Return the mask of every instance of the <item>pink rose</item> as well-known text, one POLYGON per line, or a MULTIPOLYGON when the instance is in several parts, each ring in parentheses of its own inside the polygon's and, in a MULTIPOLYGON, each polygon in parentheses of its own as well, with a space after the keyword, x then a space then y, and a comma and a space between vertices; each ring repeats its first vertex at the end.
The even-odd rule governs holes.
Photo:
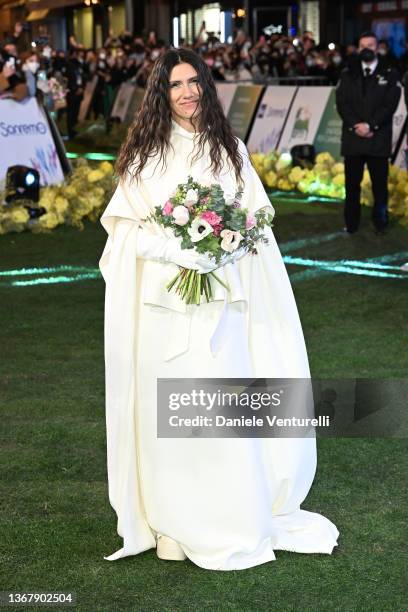
POLYGON ((219 225, 222 220, 222 217, 221 217, 214 212, 212 211, 205 211, 200 215, 201 219, 203 219, 208 222, 211 226, 214 226, 219 225))
POLYGON ((173 211, 173 205, 169 199, 164 205, 162 209, 163 214, 166 215, 170 215, 173 211))
POLYGON ((249 230, 256 226, 256 219, 254 215, 250 214, 248 214, 246 220, 246 229, 249 230))
POLYGON ((221 222, 220 224, 213 226, 213 232, 215 236, 219 236, 224 226, 221 222))

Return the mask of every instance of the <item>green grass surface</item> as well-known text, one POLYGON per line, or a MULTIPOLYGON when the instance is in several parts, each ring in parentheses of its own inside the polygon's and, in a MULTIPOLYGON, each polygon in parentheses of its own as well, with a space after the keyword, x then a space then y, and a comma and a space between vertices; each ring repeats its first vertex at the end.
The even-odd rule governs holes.
MULTIPOLYGON (((9 287, 0 277, 0 298, 2 467, 1 514, 2 518, 1 575, 0 590, 25 591, 76 591, 79 610, 132 610, 157 611, 216 610, 343 611, 406 611, 406 508, 407 443, 405 439, 320 439, 317 476, 303 508, 321 513, 331 519, 340 529, 339 546, 332 555, 310 555, 276 551, 277 560, 243 571, 220 572, 204 570, 189 562, 168 562, 157 559, 154 549, 116 562, 105 561, 103 557, 120 547, 115 516, 108 503, 107 488, 104 406, 103 325, 103 279, 27 287, 9 287)), ((403 377, 407 369, 407 283, 403 280, 361 277, 345 274, 328 274, 292 282, 304 330, 314 377, 403 377)), ((84 232, 62 227, 46 235, 11 234, 0 237, 0 270, 66 264, 96 267, 107 236, 99 224, 87 224, 84 232)), ((385 237, 374 236, 365 210, 363 229, 357 236, 344 236, 291 251, 295 256, 327 260, 372 258, 408 250, 408 232, 395 225, 385 237)), ((330 204, 316 206, 293 203, 278 205, 274 231, 280 244, 338 231, 341 226, 341 210, 330 204)), ((302 268, 290 265, 289 274, 297 275, 302 268)))

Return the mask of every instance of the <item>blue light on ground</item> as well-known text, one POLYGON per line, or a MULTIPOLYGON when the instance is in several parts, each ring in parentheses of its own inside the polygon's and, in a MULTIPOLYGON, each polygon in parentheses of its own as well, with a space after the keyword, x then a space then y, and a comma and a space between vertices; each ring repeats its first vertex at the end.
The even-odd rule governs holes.
POLYGON ((40 277, 35 279, 23 281, 14 281, 10 283, 13 286, 24 286, 44 284, 57 284, 69 282, 74 282, 82 280, 98 279, 102 276, 99 271, 95 269, 95 271, 83 274, 78 274, 74 276, 70 277, 66 276, 44 277, 40 277))
MULTIPOLYGON (((386 279, 408 280, 408 274, 400 268, 408 259, 408 252, 394 253, 364 260, 349 260, 345 259, 331 261, 301 257, 296 257, 287 253, 306 247, 315 245, 333 240, 341 236, 343 232, 338 232, 331 234, 324 234, 310 238, 288 241, 280 246, 284 262, 288 265, 307 269, 298 272, 294 272, 289 275, 292 283, 314 278, 328 274, 339 273, 386 279)), ((90 280, 96 280, 102 278, 99 268, 69 265, 61 265, 57 266, 22 268, 18 269, 0 270, 0 286, 9 286, 18 287, 49 284, 57 284, 90 280), (14 277, 29 277, 18 280, 14 277)))
MULTIPOLYGON (((286 264, 293 266, 298 266, 307 269, 300 272, 294 272, 289 275, 292 283, 317 277, 322 275, 333 274, 349 274, 386 279, 408 280, 408 273, 401 270, 401 266, 408 258, 408 252, 396 253, 363 261, 342 259, 335 261, 329 261, 284 255, 283 259, 286 264), (388 265, 389 261, 399 261, 400 265, 388 265)), ((62 265, 58 266, 37 268, 23 268, 11 270, 0 270, 0 286, 24 287, 36 285, 45 285, 102 279, 99 268, 94 268, 79 266, 62 265), (30 277, 16 281, 14 277, 25 277, 30 277)))

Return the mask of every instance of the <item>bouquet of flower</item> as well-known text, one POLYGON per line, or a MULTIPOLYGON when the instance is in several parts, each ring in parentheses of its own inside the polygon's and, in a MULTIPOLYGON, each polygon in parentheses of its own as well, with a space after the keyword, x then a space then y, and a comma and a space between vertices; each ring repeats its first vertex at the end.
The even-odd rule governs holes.
MULTIPOLYGON (((182 236, 181 249, 195 249, 198 253, 206 255, 220 266, 230 262, 246 253, 257 254, 256 243, 268 241, 261 231, 265 226, 272 226, 272 213, 263 208, 252 215, 248 210, 241 207, 242 191, 237 192, 232 201, 226 201, 220 184, 202 185, 189 176, 187 182, 178 185, 174 195, 167 200, 164 205, 155 207, 155 211, 148 220, 154 221, 161 225, 172 229, 176 237, 182 236)), ((200 304, 202 294, 208 302, 212 299, 211 277, 221 284, 229 291, 229 287, 212 271, 202 274, 192 269, 181 268, 179 272, 166 286, 168 291, 174 289, 187 304, 200 304)))
POLYGON ((65 83, 52 76, 48 81, 50 93, 54 102, 54 106, 56 109, 61 108, 66 108, 66 102, 67 88, 65 83))
POLYGON ((37 88, 43 92, 47 105, 50 110, 54 109, 65 108, 66 106, 66 100, 67 88, 65 82, 67 80, 62 81, 54 77, 49 78, 38 78, 37 83, 37 88))

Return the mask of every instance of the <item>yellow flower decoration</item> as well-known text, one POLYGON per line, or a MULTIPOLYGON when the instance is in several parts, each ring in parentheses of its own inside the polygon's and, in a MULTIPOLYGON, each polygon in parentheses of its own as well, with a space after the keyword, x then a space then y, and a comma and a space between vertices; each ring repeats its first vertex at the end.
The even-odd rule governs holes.
POLYGON ((276 173, 271 170, 267 173, 266 173, 264 178, 265 180, 266 185, 270 188, 272 188, 276 186, 278 178, 276 173))
POLYGON ((88 173, 87 176, 87 180, 91 183, 99 181, 103 179, 104 177, 104 173, 102 170, 96 169, 98 170, 93 170, 88 173))
POLYGON ((26 223, 29 219, 30 217, 28 211, 23 207, 17 207, 19 208, 15 208, 11 209, 10 214, 10 220, 14 223, 26 223))

